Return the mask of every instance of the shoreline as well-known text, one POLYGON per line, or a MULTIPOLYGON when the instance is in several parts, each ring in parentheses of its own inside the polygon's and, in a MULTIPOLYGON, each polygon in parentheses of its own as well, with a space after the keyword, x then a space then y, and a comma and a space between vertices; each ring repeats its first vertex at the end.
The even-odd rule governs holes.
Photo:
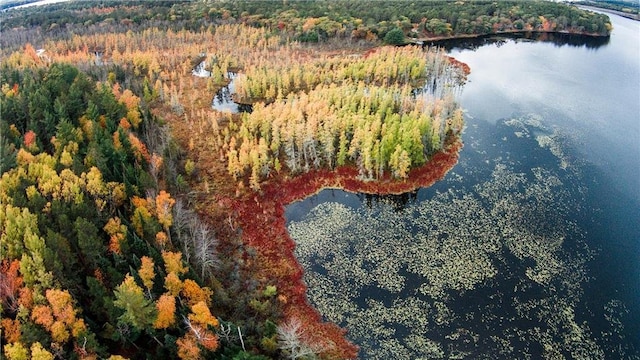
POLYGON ((581 5, 576 5, 580 8, 581 8, 592 11, 599 11, 604 13, 611 14, 623 17, 629 19, 637 21, 640 21, 640 14, 636 13, 627 13, 622 11, 604 8, 593 6, 598 4, 588 5, 583 5, 579 4, 581 5))
MULTIPOLYGON (((231 178, 219 152, 206 151, 210 145, 204 136, 192 136, 197 129, 193 121, 181 121, 180 117, 171 113, 167 104, 162 104, 160 113, 170 114, 167 120, 180 145, 189 150, 189 158, 194 160, 202 172, 190 181, 196 201, 196 211, 213 226, 220 243, 220 253, 238 256, 240 270, 248 280, 242 284, 246 292, 261 293, 269 286, 275 286, 278 294, 268 300, 273 308, 282 314, 284 322, 299 319, 307 339, 312 345, 332 344, 331 349, 321 352, 329 358, 356 358, 359 348, 349 341, 345 329, 323 319, 320 313, 307 301, 307 287, 303 280, 304 271, 294 254, 295 242, 289 235, 286 226, 285 209, 289 204, 306 198, 328 188, 342 189, 346 191, 374 194, 401 194, 431 185, 440 180, 457 164, 462 145, 460 133, 448 134, 444 148, 431 156, 425 164, 410 171, 407 179, 392 179, 390 171, 379 179, 361 179, 357 167, 348 165, 333 169, 313 169, 306 173, 273 172, 261 185, 261 191, 255 192, 231 178)), ((193 87, 187 89, 184 96, 188 98, 205 87, 205 79, 195 78, 193 87)), ((453 61, 468 75, 470 71, 468 66, 458 61, 453 61)), ((207 108, 209 103, 197 102, 196 107, 207 108)))
POLYGON ((248 260, 257 269, 256 278, 260 279, 263 285, 276 285, 278 293, 278 300, 286 319, 296 318, 300 320, 306 333, 311 335, 311 341, 322 342, 328 340, 336 346, 326 353, 332 357, 345 358, 354 358, 357 354, 357 347, 345 338, 346 331, 335 324, 323 320, 321 314, 309 303, 306 295, 307 287, 303 280, 304 270, 299 263, 294 253, 296 243, 290 236, 286 228, 285 208, 290 204, 304 199, 325 189, 332 188, 353 192, 383 195, 390 194, 400 194, 431 186, 443 178, 457 164, 462 144, 457 134, 444 150, 433 155, 429 161, 419 168, 412 169, 407 180, 394 180, 387 176, 380 180, 359 180, 356 167, 346 166, 331 170, 327 169, 314 170, 293 176, 277 176, 263 184, 263 190, 259 193, 248 192, 237 198, 228 198, 223 201, 237 216, 238 225, 242 230, 242 243, 256 250, 256 256, 248 260))
POLYGON ((408 40, 408 44, 421 45, 431 42, 439 42, 455 40, 474 39, 479 39, 493 36, 525 34, 554 34, 569 35, 584 36, 594 38, 603 38, 610 37, 610 34, 606 35, 565 31, 555 31, 533 30, 506 30, 504 31, 500 31, 483 34, 463 34, 448 36, 427 37, 419 38, 411 38, 408 40))

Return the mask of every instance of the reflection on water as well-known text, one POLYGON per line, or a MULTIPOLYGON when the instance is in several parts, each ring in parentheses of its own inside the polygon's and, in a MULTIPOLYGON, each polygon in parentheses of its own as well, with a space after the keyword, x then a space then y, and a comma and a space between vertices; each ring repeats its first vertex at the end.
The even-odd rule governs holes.
POLYGON ((48 5, 53 4, 70 1, 68 0, 40 0, 42 1, 37 1, 21 5, 10 7, 4 10, 12 10, 26 8, 36 6, 48 5))
POLYGON ((640 201, 640 167, 638 154, 640 154, 640 103, 637 98, 640 93, 640 76, 639 58, 640 50, 640 22, 617 18, 621 21, 615 21, 610 43, 597 49, 567 46, 557 47, 549 43, 519 43, 511 40, 498 47, 495 43, 474 50, 452 50, 451 55, 471 66, 472 71, 461 98, 461 104, 471 119, 468 124, 484 120, 492 122, 514 114, 539 113, 549 120, 550 125, 574 138, 574 144, 585 157, 611 175, 610 184, 640 201))
MULTIPOLYGON (((236 103, 233 99, 233 95, 235 94, 235 80, 237 76, 237 72, 227 72, 226 78, 230 81, 227 85, 222 87, 215 95, 212 101, 212 108, 218 111, 223 112, 235 113, 244 112, 252 112, 252 105, 236 103)), ((211 77, 211 72, 206 69, 206 60, 201 62, 191 71, 194 76, 205 78, 211 77)))
POLYGON ((218 91, 215 95, 212 102, 212 108, 218 111, 224 112, 239 113, 239 105, 233 101, 232 97, 232 93, 229 86, 225 86, 218 91))
POLYGON ((202 61, 192 70, 192 75, 199 77, 206 78, 207 78, 211 76, 211 72, 207 70, 206 69, 206 59, 202 61))
POLYGON ((407 205, 415 203, 418 198, 418 190, 414 191, 396 195, 386 195, 364 194, 357 194, 362 204, 366 206, 370 209, 372 209, 382 204, 390 205, 397 211, 401 211, 405 209, 407 205))
POLYGON ((444 40, 438 41, 426 42, 424 46, 439 46, 443 47, 449 51, 455 49, 475 50, 486 45, 494 44, 499 47, 511 40, 518 41, 530 41, 551 43, 558 47, 566 46, 577 47, 583 47, 593 49, 599 48, 608 44, 610 40, 610 36, 602 37, 587 36, 565 33, 529 32, 523 32, 521 33, 513 33, 494 35, 488 35, 476 38, 444 40))
POLYGON ((234 72, 228 72, 226 77, 230 80, 228 85, 221 88, 216 94, 213 99, 212 104, 212 108, 219 111, 224 112, 238 113, 241 112, 251 112, 253 107, 249 104, 245 104, 237 103, 233 100, 233 96, 235 93, 235 80, 238 74, 234 72))

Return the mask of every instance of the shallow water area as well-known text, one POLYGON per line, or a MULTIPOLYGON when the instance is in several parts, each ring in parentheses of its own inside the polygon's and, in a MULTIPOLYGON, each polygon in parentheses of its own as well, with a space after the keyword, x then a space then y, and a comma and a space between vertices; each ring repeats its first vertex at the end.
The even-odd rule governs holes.
POLYGON ((288 231, 297 244, 296 255, 304 267, 309 299, 327 319, 347 328, 349 338, 361 347, 361 359, 414 358, 637 358, 640 354, 640 298, 640 225, 639 187, 640 111, 637 100, 640 82, 620 81, 639 77, 637 46, 640 35, 638 23, 611 15, 615 30, 609 42, 596 47, 578 43, 502 41, 468 49, 451 48, 452 56, 470 65, 472 73, 460 99, 468 122, 459 164, 438 184, 403 197, 370 197, 330 189, 287 207, 288 231))
MULTIPOLYGON (((212 109, 222 112, 233 113, 245 112, 251 110, 251 106, 237 103, 233 100, 232 95, 235 94, 235 79, 238 74, 234 72, 227 72, 226 77, 228 84, 220 88, 212 99, 212 109)), ((206 78, 211 77, 211 71, 207 70, 207 62, 205 59, 192 70, 192 75, 197 77, 206 78)))
POLYGON ((223 112, 237 113, 241 111, 241 105, 233 101, 232 95, 235 93, 235 84, 234 80, 238 73, 228 72, 227 77, 229 80, 229 84, 223 87, 217 92, 212 101, 212 108, 218 111, 223 112))

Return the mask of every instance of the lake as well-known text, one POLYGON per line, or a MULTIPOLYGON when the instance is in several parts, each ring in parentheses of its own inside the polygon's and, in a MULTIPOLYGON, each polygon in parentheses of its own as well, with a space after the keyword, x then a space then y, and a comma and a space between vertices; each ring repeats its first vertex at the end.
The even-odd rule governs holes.
POLYGON ((41 0, 39 1, 33 2, 8 8, 7 10, 20 9, 26 8, 34 6, 38 6, 54 4, 62 2, 66 2, 70 0, 41 0))
POLYGON ((460 161, 444 179, 433 186, 404 196, 375 197, 329 189, 289 206, 286 211, 288 230, 297 243, 295 253, 304 268, 309 300, 325 318, 348 329, 347 337, 361 347, 361 359, 463 358, 467 359, 522 358, 636 358, 640 356, 640 23, 610 14, 614 29, 609 41, 559 36, 540 40, 496 38, 447 45, 452 56, 468 64, 472 72, 459 100, 467 116, 460 161))

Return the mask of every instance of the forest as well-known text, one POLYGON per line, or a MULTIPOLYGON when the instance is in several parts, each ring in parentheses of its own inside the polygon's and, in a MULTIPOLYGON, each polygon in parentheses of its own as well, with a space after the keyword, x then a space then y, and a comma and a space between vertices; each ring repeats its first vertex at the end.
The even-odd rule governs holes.
POLYGON ((468 35, 481 35, 509 31, 551 31, 585 33, 600 35, 608 35, 611 29, 607 16, 586 12, 575 7, 555 4, 544 1, 501 1, 497 2, 483 1, 378 2, 372 7, 368 1, 332 1, 328 10, 323 3, 304 1, 283 5, 279 7, 263 2, 242 2, 224 3, 218 8, 209 10, 209 16, 216 18, 239 18, 248 23, 280 28, 301 41, 318 41, 337 36, 355 39, 369 38, 384 40, 390 30, 400 29, 407 36, 413 38, 453 37, 468 35))
POLYGON ((365 1, 294 2, 285 10, 281 2, 126 2, 70 2, 1 13, 0 88, 0 328, 1 354, 8 359, 111 359, 178 358, 183 359, 356 358, 357 350, 343 330, 327 322, 306 302, 302 271, 292 252, 294 245, 284 226, 284 206, 327 186, 374 193, 401 193, 434 183, 456 163, 465 120, 455 99, 470 70, 437 48, 383 45, 405 43, 407 37, 451 36, 516 29, 540 30, 609 34, 606 18, 559 4, 531 2, 425 2, 409 6, 371 7, 365 1), (214 94, 230 82, 234 73, 237 102, 251 105, 251 112, 227 113, 211 109, 214 94), (202 62, 211 76, 195 77, 191 71, 202 62))
MULTIPOLYGON (((281 36, 303 42, 322 42, 338 38, 356 42, 384 40, 390 31, 401 32, 408 39, 444 38, 518 31, 545 31, 564 32, 606 36, 610 34, 611 24, 606 15, 585 11, 573 6, 545 1, 432 1, 412 2, 408 1, 378 2, 372 7, 367 0, 354 1, 334 0, 327 3, 319 1, 235 1, 219 0, 199 2, 159 1, 129 1, 125 3, 112 0, 104 0, 95 3, 95 7, 79 2, 73 2, 49 5, 46 13, 28 9, 19 9, 3 14, 0 29, 7 36, 7 30, 19 28, 23 32, 10 35, 21 36, 23 41, 28 36, 32 42, 34 38, 67 37, 71 34, 95 33, 99 29, 110 32, 125 32, 133 28, 140 30, 153 27, 194 30, 212 24, 240 23, 256 27, 265 27, 281 36)), ((14 41, 0 38, 0 44, 5 47, 14 41)))

